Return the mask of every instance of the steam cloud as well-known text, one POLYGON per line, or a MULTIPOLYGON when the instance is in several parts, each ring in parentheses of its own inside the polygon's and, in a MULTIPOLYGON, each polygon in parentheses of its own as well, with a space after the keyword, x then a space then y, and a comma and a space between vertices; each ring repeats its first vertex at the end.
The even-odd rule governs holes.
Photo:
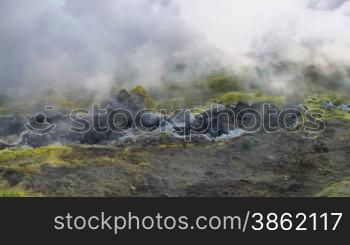
POLYGON ((303 81, 302 72, 305 67, 312 65, 319 67, 326 74, 336 71, 342 74, 339 79, 345 84, 349 84, 350 44, 350 1, 340 0, 211 0, 105 0, 101 1, 91 0, 2 0, 0 4, 0 91, 15 94, 35 93, 46 88, 66 88, 72 86, 77 87, 92 88, 100 92, 109 88, 112 82, 118 82, 126 86, 131 86, 135 84, 156 85, 167 79, 187 81, 202 73, 221 68, 231 69, 239 74, 247 73, 252 81, 264 82, 276 88, 280 88, 303 81), (287 64, 293 68, 281 70, 287 64))

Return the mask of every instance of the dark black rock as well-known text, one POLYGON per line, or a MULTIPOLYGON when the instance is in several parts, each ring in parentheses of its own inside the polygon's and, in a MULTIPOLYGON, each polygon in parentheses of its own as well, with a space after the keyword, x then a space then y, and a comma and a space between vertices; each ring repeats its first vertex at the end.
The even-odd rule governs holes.
POLYGON ((159 127, 160 126, 161 118, 159 115, 152 113, 147 112, 143 114, 139 120, 136 120, 141 122, 141 124, 140 126, 142 127, 154 129, 159 127))
POLYGON ((131 94, 125 90, 121 90, 116 96, 113 96, 105 102, 103 103, 103 107, 107 109, 109 111, 116 109, 123 109, 127 110, 132 113, 135 114, 139 111, 145 108, 145 102, 143 97, 139 95, 135 94, 131 94))
POLYGON ((250 109, 250 105, 248 103, 240 101, 241 102, 238 102, 234 108, 234 112, 236 116, 237 119, 242 119, 243 114, 240 112, 250 109))
POLYGON ((14 186, 18 184, 23 181, 24 177, 24 174, 20 172, 13 169, 4 169, 0 171, 3 178, 7 181, 10 186, 14 186))
POLYGON ((25 130, 25 124, 26 124, 28 120, 26 118, 16 115, 12 115, 10 116, 4 116, 0 117, 0 136, 4 136, 8 135, 19 134, 25 130))

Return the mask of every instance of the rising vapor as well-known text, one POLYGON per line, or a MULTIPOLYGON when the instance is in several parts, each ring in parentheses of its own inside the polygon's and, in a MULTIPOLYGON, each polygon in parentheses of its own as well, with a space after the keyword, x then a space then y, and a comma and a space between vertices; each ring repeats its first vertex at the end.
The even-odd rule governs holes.
POLYGON ((130 87, 136 84, 151 86, 158 85, 167 80, 187 82, 204 73, 224 68, 249 77, 249 81, 271 85, 272 87, 285 89, 286 85, 303 84, 305 67, 315 66, 326 76, 336 73, 341 75, 336 77, 343 84, 349 84, 350 44, 350 2, 342 0, 250 0, 243 1, 227 0, 133 0, 105 1, 82 0, 44 0, 1 0, 0 8, 0 90, 13 94, 34 94, 49 88, 62 89, 77 87, 89 88, 103 93, 109 89, 112 83, 119 83, 123 86, 130 87))

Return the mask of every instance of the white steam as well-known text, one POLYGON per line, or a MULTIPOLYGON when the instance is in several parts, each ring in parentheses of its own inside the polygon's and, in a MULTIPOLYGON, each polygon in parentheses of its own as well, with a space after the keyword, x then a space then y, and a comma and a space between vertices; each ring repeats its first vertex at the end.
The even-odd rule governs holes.
POLYGON ((249 70, 251 79, 284 88, 292 83, 302 82, 302 71, 306 66, 313 65, 321 68, 325 74, 340 71, 342 82, 349 83, 348 76, 350 60, 350 2, 345 0, 163 0, 46 0, 1 0, 0 5, 0 89, 13 91, 19 93, 49 88, 83 87, 103 91, 110 87, 112 82, 118 82, 128 87, 135 84, 156 85, 167 79, 187 81, 202 73, 222 67, 232 69, 238 73, 249 70), (281 64, 290 64, 291 68, 280 71, 281 64))

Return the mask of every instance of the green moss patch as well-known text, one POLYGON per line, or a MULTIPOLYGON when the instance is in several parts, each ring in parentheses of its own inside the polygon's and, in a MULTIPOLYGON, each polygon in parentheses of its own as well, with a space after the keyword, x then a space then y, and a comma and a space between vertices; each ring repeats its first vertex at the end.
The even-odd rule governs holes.
POLYGON ((145 105, 148 108, 154 108, 155 104, 155 103, 144 87, 140 85, 139 85, 130 91, 131 95, 132 94, 138 95, 144 99, 145 105))
POLYGON ((23 188, 17 187, 8 187, 0 186, 0 197, 38 197, 43 196, 39 193, 35 193, 30 191, 23 188))
POLYGON ((327 187, 315 196, 322 197, 350 197, 350 177, 348 177, 327 187))
POLYGON ((104 190, 111 186, 119 192, 115 195, 130 195, 130 186, 143 181, 145 173, 150 166, 149 162, 149 152, 142 147, 131 146, 127 147, 85 146, 48 146, 37 148, 24 148, 8 149, 0 151, 0 196, 19 197, 35 196, 50 195, 69 195, 73 190, 76 196, 80 194, 78 189, 82 188, 87 193, 84 186, 77 186, 82 181, 93 188, 104 190), (98 176, 94 176, 97 169, 101 170, 98 176), (81 180, 81 173, 85 176, 81 180))
POLYGON ((219 93, 232 91, 236 91, 241 89, 241 82, 238 78, 234 76, 220 75, 216 75, 208 77, 208 79, 203 82, 204 86, 208 87, 209 90, 213 93, 219 93))
POLYGON ((284 97, 280 96, 272 96, 264 95, 260 93, 256 93, 236 92, 231 92, 220 95, 216 99, 216 100, 223 103, 228 105, 236 103, 240 101, 244 101, 252 103, 257 102, 262 102, 271 103, 275 104, 280 105, 284 103, 284 97))
POLYGON ((350 121, 350 113, 336 108, 336 106, 337 106, 343 103, 350 103, 350 98, 334 94, 313 94, 306 98, 304 104, 309 107, 310 110, 313 111, 317 112, 321 114, 322 119, 326 120, 337 119, 343 120, 350 121), (322 109, 322 104, 327 101, 331 101, 335 106, 334 108, 328 110, 323 108, 322 109))
POLYGON ((67 146, 45 146, 47 147, 33 148, 19 148, 7 149, 0 151, 0 168, 10 166, 15 169, 20 169, 25 172, 35 172, 39 171, 42 164, 55 165, 62 165, 67 164, 62 157, 66 154, 72 152, 72 148, 67 146))

